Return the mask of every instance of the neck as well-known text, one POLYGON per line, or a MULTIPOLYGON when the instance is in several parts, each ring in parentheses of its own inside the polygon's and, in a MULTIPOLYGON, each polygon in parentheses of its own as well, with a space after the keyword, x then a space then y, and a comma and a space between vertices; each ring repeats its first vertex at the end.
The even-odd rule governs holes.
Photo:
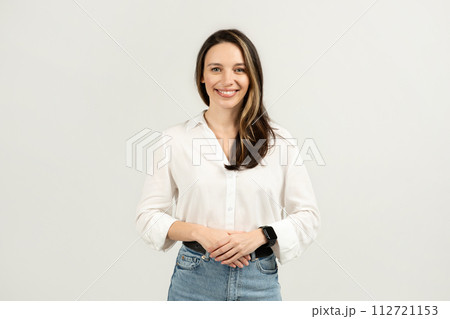
POLYGON ((231 109, 226 109, 211 107, 207 110, 204 114, 205 119, 212 130, 216 131, 220 134, 230 134, 235 135, 239 129, 238 116, 238 112, 239 110, 235 108, 231 109))

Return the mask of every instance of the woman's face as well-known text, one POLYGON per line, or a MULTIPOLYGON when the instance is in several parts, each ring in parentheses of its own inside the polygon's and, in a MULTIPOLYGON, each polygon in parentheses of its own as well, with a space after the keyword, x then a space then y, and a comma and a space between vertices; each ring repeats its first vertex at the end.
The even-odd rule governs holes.
POLYGON ((249 78, 246 72, 243 56, 238 46, 232 43, 227 42, 213 45, 208 51, 205 57, 205 62, 203 75, 201 81, 205 86, 210 99, 210 106, 230 109, 235 108, 240 108, 249 86, 249 78))

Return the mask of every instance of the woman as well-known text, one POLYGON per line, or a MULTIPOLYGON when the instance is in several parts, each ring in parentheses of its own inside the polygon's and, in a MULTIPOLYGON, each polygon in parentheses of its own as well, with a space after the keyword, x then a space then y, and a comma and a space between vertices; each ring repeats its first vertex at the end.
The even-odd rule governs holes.
POLYGON ((288 131, 269 119, 263 104, 263 76, 259 56, 252 42, 239 29, 218 30, 206 40, 198 54, 195 75, 199 94, 208 107, 192 119, 169 128, 162 133, 171 139, 153 153, 154 162, 160 163, 154 173, 146 177, 142 197, 137 209, 136 227, 146 242, 159 251, 168 251, 178 240, 183 242, 178 253, 168 293, 168 300, 282 300, 278 278, 278 263, 283 264, 299 256, 315 238, 320 223, 319 212, 309 177, 305 167, 299 164, 299 150, 288 131), (172 215, 173 198, 176 204, 176 212, 172 215))

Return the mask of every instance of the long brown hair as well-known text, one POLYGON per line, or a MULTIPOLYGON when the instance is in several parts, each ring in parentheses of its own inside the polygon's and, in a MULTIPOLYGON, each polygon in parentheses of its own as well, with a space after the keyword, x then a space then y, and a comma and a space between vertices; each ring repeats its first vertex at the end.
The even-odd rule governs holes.
POLYGON ((251 143, 253 148, 259 140, 264 140, 263 144, 257 149, 261 159, 264 158, 269 149, 269 139, 271 135, 275 140, 275 133, 269 123, 270 119, 263 104, 263 74, 259 56, 255 47, 245 34, 236 29, 223 29, 217 31, 208 37, 202 46, 198 54, 195 73, 195 78, 199 94, 207 106, 211 104, 207 93, 205 84, 201 80, 204 70, 205 57, 209 49, 216 44, 227 42, 233 43, 239 47, 244 58, 244 62, 246 66, 246 72, 249 78, 249 85, 248 90, 243 100, 242 108, 239 111, 239 129, 233 145, 232 165, 224 165, 227 170, 239 170, 243 168, 251 169, 259 164, 245 144, 251 143), (253 123, 257 118, 257 122, 253 123))

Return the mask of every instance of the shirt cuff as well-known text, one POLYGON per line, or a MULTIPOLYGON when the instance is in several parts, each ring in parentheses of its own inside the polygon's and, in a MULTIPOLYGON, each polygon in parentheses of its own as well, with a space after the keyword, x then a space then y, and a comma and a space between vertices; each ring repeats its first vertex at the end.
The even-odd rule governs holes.
POLYGON ((154 250, 166 252, 178 241, 171 239, 167 236, 169 229, 173 223, 178 220, 165 213, 161 212, 156 213, 152 214, 151 218, 144 231, 142 237, 154 250))
POLYGON ((284 219, 267 225, 273 227, 274 230, 277 236, 277 240, 275 244, 271 247, 280 264, 284 264, 293 259, 297 258, 300 254, 297 234, 294 226, 291 221, 287 219, 284 219))

